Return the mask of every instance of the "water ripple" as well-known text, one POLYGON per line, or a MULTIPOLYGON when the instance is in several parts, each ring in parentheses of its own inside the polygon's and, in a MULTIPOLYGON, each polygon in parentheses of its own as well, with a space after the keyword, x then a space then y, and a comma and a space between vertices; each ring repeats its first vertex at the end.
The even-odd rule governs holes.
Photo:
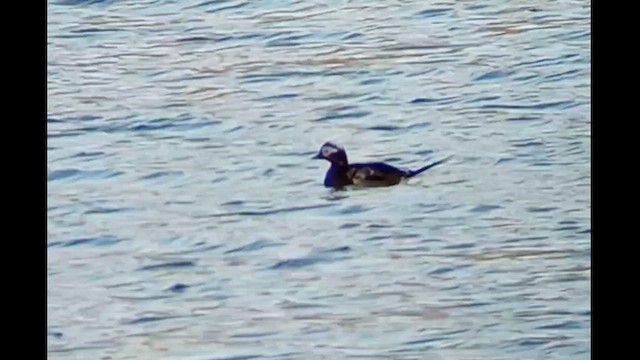
POLYGON ((87 180, 94 179, 107 179, 111 178, 116 177, 123 174, 122 172, 110 170, 90 170, 68 169, 63 169, 59 170, 49 171, 47 178, 48 182, 57 181, 67 179, 79 180, 83 179, 87 180))
POLYGON ((71 247, 80 245, 103 246, 111 246, 116 244, 120 242, 121 240, 111 236, 101 236, 97 237, 85 238, 60 241, 52 241, 48 243, 48 248, 55 247, 71 247))
POLYGON ((225 252, 225 254, 228 254, 240 252, 248 252, 260 250, 264 248, 280 246, 285 245, 281 243, 268 242, 268 241, 259 240, 249 244, 232 249, 225 252))
POLYGON ((139 269, 142 270, 156 270, 172 268, 179 268, 192 267, 196 264, 192 261, 177 261, 173 262, 170 262, 159 264, 145 266, 139 269))
POLYGON ((286 269, 295 269, 307 267, 312 266, 318 264, 331 263, 337 261, 349 259, 345 257, 337 258, 326 257, 320 256, 312 256, 308 257, 288 259, 280 261, 269 268, 281 270, 286 269))

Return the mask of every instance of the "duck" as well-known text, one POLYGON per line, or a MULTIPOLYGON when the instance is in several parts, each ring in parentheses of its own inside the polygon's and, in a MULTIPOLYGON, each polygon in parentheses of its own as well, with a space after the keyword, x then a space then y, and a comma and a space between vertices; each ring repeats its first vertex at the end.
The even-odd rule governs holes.
POLYGON ((353 185, 359 187, 387 187, 396 185, 404 180, 415 176, 431 168, 447 161, 450 157, 445 158, 427 165, 415 170, 404 170, 383 162, 353 163, 349 163, 346 151, 342 146, 334 142, 328 141, 323 144, 317 154, 311 159, 326 160, 332 164, 326 173, 324 181, 324 187, 339 189, 353 185))

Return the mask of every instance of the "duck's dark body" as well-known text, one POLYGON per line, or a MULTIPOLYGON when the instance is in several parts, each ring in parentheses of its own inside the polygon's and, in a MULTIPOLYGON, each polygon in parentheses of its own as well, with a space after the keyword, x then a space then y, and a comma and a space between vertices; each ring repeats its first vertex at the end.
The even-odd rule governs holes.
POLYGON ((403 170, 382 162, 362 163, 349 164, 344 149, 332 143, 325 143, 318 154, 314 158, 321 159, 325 159, 331 162, 331 166, 328 170, 325 176, 324 183, 325 187, 340 188, 351 185, 366 187, 385 187, 399 184, 402 180, 417 175, 430 168, 446 161, 447 159, 441 160, 423 167, 417 170, 403 170))
POLYGON ((384 163, 364 163, 360 164, 350 164, 345 167, 334 164, 333 163, 325 175, 324 184, 327 187, 342 187, 350 185, 356 185, 370 187, 379 187, 395 185, 399 183, 402 179, 402 171, 384 163))

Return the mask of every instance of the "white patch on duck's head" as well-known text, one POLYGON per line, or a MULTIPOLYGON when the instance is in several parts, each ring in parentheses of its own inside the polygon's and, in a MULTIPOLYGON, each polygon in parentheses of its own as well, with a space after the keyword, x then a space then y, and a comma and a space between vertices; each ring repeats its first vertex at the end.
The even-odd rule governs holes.
POLYGON ((331 142, 326 142, 321 148, 321 152, 324 157, 327 158, 331 155, 340 151, 344 152, 344 148, 341 146, 335 143, 331 142))

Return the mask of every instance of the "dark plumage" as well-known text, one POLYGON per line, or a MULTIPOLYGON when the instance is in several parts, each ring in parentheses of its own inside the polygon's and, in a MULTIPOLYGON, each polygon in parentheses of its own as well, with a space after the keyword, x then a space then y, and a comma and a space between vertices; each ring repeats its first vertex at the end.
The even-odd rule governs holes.
POLYGON ((412 177, 448 160, 448 158, 430 164, 416 170, 403 170, 382 162, 362 163, 349 164, 346 152, 341 146, 331 142, 326 142, 321 148, 317 155, 312 158, 317 159, 324 159, 330 162, 331 166, 327 172, 324 181, 325 187, 340 188, 350 185, 366 187, 381 187, 392 186, 400 183, 404 179, 412 177))

